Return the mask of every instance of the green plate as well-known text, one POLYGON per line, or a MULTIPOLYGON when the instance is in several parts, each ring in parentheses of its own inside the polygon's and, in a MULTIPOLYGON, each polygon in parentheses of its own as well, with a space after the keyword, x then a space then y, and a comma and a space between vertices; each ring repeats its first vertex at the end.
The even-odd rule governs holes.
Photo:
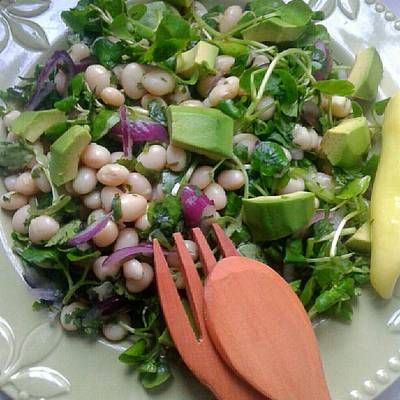
MULTIPOLYGON (((33 299, 20 276, 21 268, 18 260, 11 251, 10 231, 10 216, 5 212, 1 212, 0 287, 0 388, 19 399, 39 398, 47 400, 56 396, 63 400, 111 399, 128 400, 162 399, 167 400, 204 400, 212 398, 182 366, 176 365, 173 381, 162 390, 150 393, 142 389, 135 374, 117 360, 118 353, 124 348, 124 344, 112 344, 102 340, 91 340, 64 333, 58 324, 51 326, 45 313, 31 311, 33 299)), ((315 326, 319 341, 328 382, 334 400, 372 400, 400 376, 400 310, 400 297, 395 297, 390 301, 382 301, 370 290, 366 290, 355 307, 354 321, 350 324, 320 319, 315 326)), ((0 0, 0 89, 4 89, 17 81, 18 77, 26 74, 53 49, 62 47, 66 29, 60 19, 60 11, 73 6, 76 1, 66 0, 0 0)), ((394 93, 400 81, 399 45, 400 41, 400 21, 380 3, 373 0, 309 0, 310 5, 316 9, 325 11, 329 17, 325 22, 334 38, 336 46, 336 57, 345 62, 351 62, 355 53, 366 46, 375 46, 381 54, 385 69, 380 95, 386 97, 394 93)))

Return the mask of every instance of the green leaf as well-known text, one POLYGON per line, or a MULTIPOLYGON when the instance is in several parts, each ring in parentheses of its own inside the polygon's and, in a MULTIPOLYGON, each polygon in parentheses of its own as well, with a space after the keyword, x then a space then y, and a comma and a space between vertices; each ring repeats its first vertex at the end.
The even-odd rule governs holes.
POLYGON ((16 141, 12 142, 6 141, 0 141, 0 175, 5 176, 9 175, 13 172, 17 172, 25 168, 32 160, 34 154, 32 146, 23 141, 16 141))
POLYGON ((354 198, 363 194, 368 190, 371 180, 371 176, 363 176, 365 177, 355 179, 345 186, 336 197, 341 200, 348 200, 354 198))
POLYGON ((58 199, 58 200, 54 202, 49 206, 45 208, 36 209, 32 207, 31 206, 30 214, 32 218, 42 215, 47 215, 52 216, 56 214, 68 206, 72 199, 71 196, 67 195, 61 195, 58 199))
POLYGON ((145 4, 133 4, 133 5, 129 7, 127 13, 129 17, 134 19, 137 20, 141 19, 146 13, 147 12, 147 8, 145 4))
POLYGON ((238 249, 237 249, 241 256, 246 257, 265 263, 267 263, 265 256, 261 247, 253 243, 247 243, 249 244, 244 244, 239 246, 238 249))
POLYGON ((168 194, 164 198, 163 200, 157 201, 152 201, 149 206, 148 211, 148 216, 149 222, 153 229, 160 229, 163 233, 167 235, 172 233, 177 230, 177 226, 182 220, 182 213, 181 204, 179 198, 168 194))
POLYGON ((137 341, 131 346, 121 354, 120 353, 119 359, 121 362, 132 365, 138 365, 143 362, 145 358, 146 348, 146 340, 144 339, 140 339, 137 341))
POLYGON ((259 172, 262 176, 267 177, 273 177, 278 175, 282 175, 285 171, 286 172, 290 164, 290 163, 283 150, 282 146, 272 142, 260 142, 253 153, 251 159, 251 164, 252 170, 259 172))
POLYGON ((305 258, 303 254, 303 247, 302 240, 300 239, 294 239, 289 241, 288 241, 285 248, 285 257, 284 262, 287 263, 303 263, 305 262, 305 258))
POLYGON ((300 299, 305 307, 306 306, 311 302, 309 301, 311 301, 315 291, 316 287, 316 283, 314 278, 312 276, 307 282, 302 292, 301 291, 300 299))
POLYGON ((239 214, 242 206, 242 201, 241 197, 234 192, 230 191, 231 192, 227 192, 227 204, 223 211, 223 215, 232 217, 236 218, 239 214))
POLYGON ((121 58, 124 53, 124 46, 122 42, 117 42, 115 43, 105 38, 98 38, 92 46, 92 51, 100 63, 106 67, 106 68, 110 69, 114 68, 117 64, 121 62, 121 58))
POLYGON ((282 0, 254 0, 250 2, 250 10, 252 10, 256 15, 257 16, 262 16, 276 10, 277 9, 285 5, 284 1, 282 0))
POLYGON ((150 101, 148 105, 149 117, 155 121, 163 125, 166 125, 167 118, 166 117, 166 107, 163 102, 159 99, 155 99, 150 101))
POLYGON ((45 246, 45 247, 49 247, 57 245, 61 245, 65 243, 70 239, 76 235, 80 229, 81 225, 81 221, 79 220, 73 220, 60 228, 58 232, 49 240, 45 246))
POLYGON ((333 79, 329 80, 323 80, 319 81, 314 84, 315 89, 319 90, 322 93, 330 95, 347 96, 352 96, 354 89, 354 85, 350 81, 344 80, 333 79))
POLYGON ((121 201, 119 193, 118 193, 114 195, 112 202, 111 208, 114 221, 118 222, 120 219, 122 215, 121 201))
MULTIPOLYGON (((80 250, 79 248, 75 247, 73 248, 66 249, 65 252, 68 260, 74 263, 80 262, 97 258, 101 255, 100 251, 90 248, 86 250, 80 250)), ((65 251, 60 249, 59 249, 61 251, 65 251)))
POLYGON ((385 111, 386 107, 389 102, 391 98, 388 98, 377 102, 375 102, 373 107, 375 112, 379 115, 383 115, 385 111))
POLYGON ((281 19, 288 24, 296 26, 302 26, 306 25, 310 22, 313 15, 313 12, 309 6, 302 0, 293 0, 288 3, 279 7, 276 11, 281 19))
POLYGON ((72 96, 77 97, 81 94, 85 86, 85 79, 84 74, 83 72, 74 76, 72 80, 71 79, 70 87, 72 92, 72 96))
POLYGON ((68 113, 69 112, 74 108, 78 101, 78 98, 77 98, 73 96, 69 96, 67 97, 54 103, 54 107, 61 111, 68 113))
POLYGON ((120 118, 118 112, 106 109, 102 109, 95 118, 92 123, 92 127, 91 132, 93 141, 96 141, 100 139, 104 136, 119 122, 120 118))
POLYGON ((152 389, 159 386, 167 381, 171 376, 171 372, 167 364, 164 356, 160 356, 157 363, 154 364, 155 368, 155 373, 141 373, 140 378, 142 384, 145 389, 152 389))
POLYGON ((61 269, 64 267, 60 257, 60 253, 57 249, 53 248, 52 249, 48 248, 38 247, 33 246, 29 246, 18 253, 22 259, 29 263, 41 268, 50 269, 61 269))

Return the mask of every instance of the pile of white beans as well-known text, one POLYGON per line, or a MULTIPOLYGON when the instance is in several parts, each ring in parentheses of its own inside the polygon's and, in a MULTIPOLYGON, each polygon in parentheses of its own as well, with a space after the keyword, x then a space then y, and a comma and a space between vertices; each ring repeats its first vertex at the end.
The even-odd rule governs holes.
MULTIPOLYGON (((116 162, 124 156, 122 152, 111 153, 107 148, 95 143, 90 143, 81 155, 77 177, 65 185, 65 191, 79 198, 88 215, 87 223, 91 224, 110 212, 115 195, 119 194, 121 203, 121 219, 117 222, 109 220, 106 225, 91 241, 99 249, 112 247, 112 251, 139 244, 139 232, 144 232, 150 228, 147 212, 149 202, 162 199, 164 195, 160 184, 152 184, 143 174, 132 172, 116 162)), ((156 99, 163 104, 177 104, 195 107, 214 107, 222 100, 233 99, 242 95, 238 77, 229 75, 235 61, 234 56, 218 55, 215 66, 217 74, 203 76, 197 84, 197 90, 203 100, 193 99, 187 86, 178 84, 171 74, 154 66, 131 63, 118 66, 111 71, 100 65, 92 65, 87 68, 84 75, 87 86, 106 107, 119 107, 125 104, 126 98, 139 102, 145 112, 150 101, 156 99)), ((51 187, 46 177, 34 159, 25 171, 8 176, 3 181, 8 192, 0 197, 1 209, 12 212, 12 227, 17 233, 28 235, 33 244, 44 244, 60 230, 60 224, 56 219, 45 214, 31 219, 30 210, 37 194, 51 192, 51 187)), ((224 209, 227 203, 226 192, 240 190, 246 182, 240 169, 225 169, 217 174, 212 165, 200 165, 192 173, 188 182, 196 186, 215 203, 210 215, 219 216, 218 211, 224 209)), ((104 254, 93 262, 93 274, 101 281, 124 276, 127 291, 137 294, 149 287, 154 277, 153 267, 148 263, 133 259, 121 264, 102 266, 108 254, 104 254)), ((151 144, 136 157, 146 169, 158 172, 167 169, 176 172, 184 171, 187 167, 189 157, 185 150, 171 145, 151 144)), ((290 151, 283 149, 289 161, 302 159, 304 151, 319 151, 321 138, 315 130, 296 125, 293 131, 293 143, 299 147, 290 151)), ((234 29, 243 14, 242 8, 236 5, 228 7, 218 19, 220 32, 225 33, 234 29)), ((128 332, 125 326, 131 322, 127 314, 121 314, 117 323, 110 323, 103 326, 103 333, 108 340, 121 340, 128 332)), ((266 121, 272 118, 275 112, 275 99, 265 95, 257 104, 256 111, 259 119, 266 121)), ((330 104, 333 116, 344 118, 352 112, 350 99, 334 96, 330 104)), ((234 143, 247 147, 249 158, 254 151, 259 140, 254 134, 238 132, 234 137, 234 143)), ((69 52, 74 62, 79 62, 90 56, 90 49, 83 42, 72 46, 69 52)), ((62 308, 61 323, 66 330, 73 331, 77 327, 71 322, 67 323, 64 317, 76 309, 85 308, 84 304, 76 302, 62 308)), ((16 135, 9 130, 11 124, 19 115, 19 111, 12 111, 0 121, 0 128, 5 129, 9 141, 16 140, 16 135)), ((168 257, 168 263, 174 272, 176 287, 183 288, 185 284, 179 269, 179 261, 176 255, 168 257)), ((303 178, 291 178, 286 186, 280 190, 282 194, 304 190, 305 184, 303 178)), ((268 65, 269 60, 264 54, 255 54, 248 62, 254 66, 268 65)), ((61 93, 65 91, 66 75, 60 70, 55 77, 56 89, 61 93)), ((185 243, 194 261, 198 261, 198 250, 194 241, 186 240, 185 243)), ((205 7, 196 3, 196 12, 205 14, 205 7)), ((323 97, 321 106, 327 110, 330 102, 323 97)), ((38 141, 34 146, 44 147, 38 141)), ((330 177, 326 176, 323 186, 330 177)))

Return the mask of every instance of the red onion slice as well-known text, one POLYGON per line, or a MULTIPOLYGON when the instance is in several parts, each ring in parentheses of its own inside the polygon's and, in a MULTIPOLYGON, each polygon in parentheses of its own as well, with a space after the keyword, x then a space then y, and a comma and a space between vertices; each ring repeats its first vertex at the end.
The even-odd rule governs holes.
POLYGON ((87 228, 80 232, 68 241, 67 244, 71 246, 75 246, 87 242, 100 232, 101 230, 105 228, 111 217, 111 212, 103 217, 99 220, 88 226, 87 228))
POLYGON ((214 205, 214 202, 208 198, 205 194, 200 192, 199 189, 192 185, 188 185, 183 188, 181 195, 181 202, 184 216, 186 224, 189 228, 193 228, 199 226, 201 219, 206 208, 210 206, 214 205))
POLYGON ((102 266, 105 267, 109 265, 119 264, 127 260, 133 256, 139 254, 153 254, 153 246, 150 244, 143 244, 135 246, 122 248, 116 251, 104 260, 102 266))

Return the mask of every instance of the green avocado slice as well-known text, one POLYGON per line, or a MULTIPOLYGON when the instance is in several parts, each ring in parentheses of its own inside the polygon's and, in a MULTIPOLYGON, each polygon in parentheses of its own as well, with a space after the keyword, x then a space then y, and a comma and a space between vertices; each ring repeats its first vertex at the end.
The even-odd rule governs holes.
POLYGON ((27 111, 22 113, 17 119, 12 122, 11 127, 11 131, 21 136, 27 140, 33 143, 49 128, 53 125, 57 123, 63 122, 67 120, 65 113, 60 111, 56 109, 49 109, 51 110, 33 111, 27 111))
POLYGON ((262 196, 243 200, 243 205, 244 219, 252 234, 255 241, 260 241, 275 240, 283 238, 297 231, 309 223, 315 211, 315 206, 314 202, 315 198, 314 194, 309 192, 296 192, 287 195, 269 196, 262 196))
POLYGON ((88 126, 75 125, 68 130, 50 146, 50 158, 49 165, 51 178, 55 185, 59 186, 74 179, 77 175, 80 156, 84 150, 91 141, 91 137, 88 126))
POLYGON ((346 244, 351 250, 356 251, 362 253, 370 253, 371 249, 371 241, 370 226, 369 222, 365 222, 347 241, 346 244))
POLYGON ((221 159, 232 158, 233 154, 233 134, 234 124, 232 119, 220 111, 216 109, 201 107, 178 106, 170 105, 167 110, 168 129, 171 141, 173 145, 195 153, 201 154, 213 159, 221 159))

